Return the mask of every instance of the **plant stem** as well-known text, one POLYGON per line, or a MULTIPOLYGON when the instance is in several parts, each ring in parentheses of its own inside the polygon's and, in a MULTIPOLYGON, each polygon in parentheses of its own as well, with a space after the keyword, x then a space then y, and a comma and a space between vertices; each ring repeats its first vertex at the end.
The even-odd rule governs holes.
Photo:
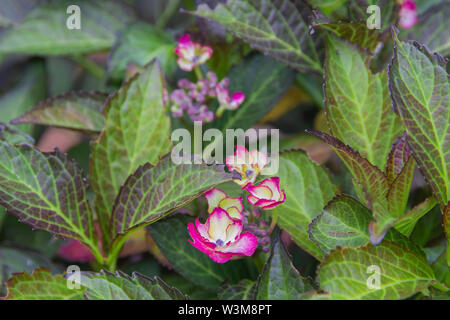
POLYGON ((200 68, 200 66, 199 68, 198 66, 194 68, 194 71, 196 75, 197 79, 198 80, 202 80, 203 78, 203 74, 200 68))
POLYGON ((217 109, 216 114, 216 115, 219 119, 221 117, 226 109, 225 107, 221 106, 217 109))
POLYGON ((82 55, 75 55, 71 56, 72 59, 73 60, 79 64, 86 70, 98 78, 102 79, 105 77, 106 73, 104 69, 94 62, 88 58, 82 55))
POLYGON ((268 230, 268 233, 271 234, 276 225, 278 216, 276 213, 273 213, 272 215, 272 219, 271 224, 268 230))

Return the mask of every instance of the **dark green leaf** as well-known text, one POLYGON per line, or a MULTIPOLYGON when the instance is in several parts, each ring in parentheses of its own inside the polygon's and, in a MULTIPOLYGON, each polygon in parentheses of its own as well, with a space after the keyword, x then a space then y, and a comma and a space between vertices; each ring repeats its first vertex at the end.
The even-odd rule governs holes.
POLYGON ((310 291, 314 289, 309 280, 305 278, 303 278, 293 265, 288 253, 281 241, 281 238, 277 237, 273 242, 270 255, 264 267, 261 275, 258 281, 255 298, 258 300, 297 300, 301 298, 310 291))
POLYGON ((225 130, 225 129, 238 128, 245 130, 251 127, 262 118, 268 111, 272 109, 287 91, 294 80, 295 72, 282 64, 262 55, 257 55, 239 65, 233 67, 227 75, 230 80, 230 84, 229 88, 230 92, 242 91, 245 95, 245 99, 242 105, 236 110, 225 112, 222 117, 213 122, 210 127, 225 130))
POLYGON ((217 296, 219 300, 254 300, 254 293, 256 285, 255 281, 252 281, 248 279, 245 279, 234 285, 232 284, 228 284, 224 286, 217 296))
POLYGON ((33 138, 27 134, 20 131, 12 128, 9 126, 5 124, 0 122, 0 140, 5 141, 11 144, 18 144, 23 143, 34 144, 35 142, 33 138))
POLYGON ((440 53, 444 56, 450 56, 450 33, 447 31, 450 30, 450 21, 449 17, 450 13, 450 2, 446 1, 442 1, 442 2, 430 8, 424 13, 418 17, 418 23, 407 33, 407 37, 412 40, 416 40, 421 43, 427 46, 431 51, 440 53))
POLYGON ((170 74, 175 71, 176 65, 176 56, 173 51, 175 48, 175 40, 163 31, 151 25, 143 23, 138 23, 126 29, 119 39, 117 44, 113 48, 110 53, 108 61, 108 72, 111 78, 120 81, 124 77, 126 69, 130 63, 142 67, 157 57, 166 75, 170 74))

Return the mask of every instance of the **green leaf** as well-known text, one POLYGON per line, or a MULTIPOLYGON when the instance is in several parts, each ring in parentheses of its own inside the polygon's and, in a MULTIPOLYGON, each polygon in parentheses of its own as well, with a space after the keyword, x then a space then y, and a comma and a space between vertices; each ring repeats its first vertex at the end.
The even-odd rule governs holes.
POLYGON ((14 146, 10 145, 5 142, 0 141, 0 202, 8 211, 16 216, 23 222, 37 229, 43 229, 51 232, 58 237, 73 238, 79 240, 95 250, 94 255, 101 259, 97 244, 91 209, 86 197, 86 180, 81 171, 73 161, 69 160, 67 156, 58 151, 45 154, 26 144, 14 146))
POLYGON ((34 144, 35 142, 33 138, 27 134, 18 130, 12 128, 5 124, 0 122, 0 139, 1 141, 5 141, 11 144, 18 144, 23 143, 34 144))
POLYGON ((387 72, 373 74, 368 66, 372 57, 350 44, 331 35, 327 39, 327 48, 325 68, 326 75, 324 88, 327 117, 332 135, 357 151, 373 165, 379 168, 384 168, 390 149, 395 140, 403 131, 401 122, 392 110, 387 85, 388 81, 387 72))
POLYGON ((450 269, 448 265, 447 264, 445 251, 433 262, 432 266, 431 266, 436 276, 437 281, 438 280, 446 286, 449 291, 450 289, 450 269))
POLYGON ((314 163, 309 159, 305 152, 298 150, 293 150, 280 153, 279 169, 277 174, 280 178, 280 188, 285 190, 286 196, 286 201, 282 204, 273 210, 273 214, 277 216, 277 224, 284 230, 290 234, 297 245, 321 261, 323 254, 314 242, 309 240, 307 232, 308 226, 315 217, 321 213, 322 209, 329 200, 331 200, 338 191, 337 187, 332 184, 329 174, 325 169, 314 163))
MULTIPOLYGON (((182 294, 178 289, 169 286, 158 277, 150 278, 143 275, 137 272, 133 272, 130 276, 118 270, 115 274, 105 271, 99 273, 87 272, 82 272, 80 276, 79 283, 87 289, 84 296, 88 300, 185 300, 187 297, 182 294)), ((67 280, 79 281, 76 279, 70 279, 75 276, 69 275, 67 280)))
POLYGON ((107 2, 77 1, 77 4, 80 8, 80 29, 69 29, 66 25, 67 20, 72 15, 66 14, 67 8, 74 2, 62 0, 36 6, 26 17, 22 23, 11 28, 0 38, 0 54, 10 54, 17 53, 26 54, 49 55, 81 54, 108 49, 113 45, 116 33, 125 27, 131 20, 129 8, 117 2, 107 2))
MULTIPOLYGON (((317 243, 320 249, 326 254, 338 247, 350 247, 355 248, 367 244, 370 240, 369 225, 372 220, 371 213, 368 209, 355 199, 346 195, 338 195, 326 205, 321 214, 315 218, 309 226, 308 232, 311 240, 317 243)), ((404 246, 422 256, 423 252, 414 244, 396 230, 390 229, 386 234, 384 239, 393 241, 404 246)))
POLYGON ((408 237, 410 236, 416 225, 417 221, 433 209, 436 204, 436 199, 433 197, 429 197, 417 205, 407 212, 395 222, 395 228, 403 234, 408 237))
POLYGON ((186 204, 217 185, 229 181, 233 178, 233 174, 224 172, 224 165, 188 164, 175 164, 168 154, 155 166, 148 164, 141 166, 129 177, 121 188, 113 208, 113 213, 111 222, 112 238, 117 236, 121 238, 132 230, 143 225, 152 223, 186 204))
POLYGON ((314 40, 309 34, 307 18, 313 13, 302 1, 293 2, 286 0, 227 0, 225 4, 219 3, 214 9, 210 9, 207 4, 201 4, 192 14, 213 20, 223 25, 237 36, 255 48, 276 59, 300 71, 322 71, 320 60, 315 48, 314 40))
POLYGON ((335 299, 368 299, 372 300, 385 299, 404 299, 427 288, 435 279, 433 272, 425 258, 398 244, 389 241, 385 241, 375 247, 370 244, 357 248, 340 248, 331 252, 320 266, 318 273, 318 278, 321 288, 328 292, 335 299), (375 285, 369 277, 377 275, 375 271, 368 268, 379 268, 380 284, 379 288, 368 286, 368 284, 375 285))
POLYGON ((218 300, 253 300, 254 298, 255 289, 256 285, 255 281, 252 281, 248 279, 242 279, 239 283, 235 284, 228 284, 224 286, 218 294, 218 300))
POLYGON ((327 15, 331 14, 334 10, 338 9, 349 0, 308 0, 308 3, 315 8, 318 8, 327 15))
POLYGON ((450 110, 449 85, 445 59, 438 54, 433 54, 425 47, 415 42, 403 42, 399 41, 394 31, 394 39, 395 43, 393 59, 389 67, 389 86, 395 110, 401 117, 407 132, 407 141, 422 172, 430 186, 434 195, 442 208, 450 201, 450 110))
POLYGON ((231 69, 227 75, 230 80, 230 84, 229 88, 230 92, 242 91, 245 95, 245 99, 242 105, 236 110, 226 112, 218 119, 211 123, 210 127, 225 130, 225 129, 238 128, 245 130, 251 127, 261 119, 267 112, 273 108, 288 90, 294 80, 295 72, 282 64, 262 55, 256 55, 231 69))
POLYGON ((280 238, 278 237, 273 241, 271 252, 269 257, 265 264, 260 277, 258 281, 255 298, 258 300, 297 300, 301 298, 310 291, 314 289, 308 279, 302 277, 293 265, 291 259, 280 238))
POLYGON ((194 221, 194 219, 183 215, 175 215, 175 216, 161 220, 147 227, 151 235, 164 255, 169 261, 175 270, 182 275, 188 280, 211 290, 217 292, 224 281, 228 280, 232 283, 236 283, 245 278, 250 278, 249 268, 245 260, 230 261, 224 264, 220 264, 213 261, 208 256, 194 248, 188 241, 190 237, 187 230, 187 224, 194 221))
POLYGON ((8 295, 4 298, 7 300, 82 300, 85 289, 84 288, 76 289, 77 288, 71 289, 67 286, 67 280, 61 275, 52 275, 48 269, 40 268, 33 271, 31 275, 25 272, 13 274, 13 277, 7 281, 8 295))
POLYGON ((126 70, 129 64, 134 64, 138 66, 143 67, 152 60, 157 57, 160 62, 165 74, 168 75, 174 72, 176 68, 176 56, 173 51, 176 46, 175 40, 162 30, 145 23, 138 23, 131 26, 125 30, 111 51, 108 60, 107 68, 109 74, 112 79, 119 81, 123 79, 126 70))
MULTIPOLYGON (((7 91, 0 99, 0 122, 8 122, 19 116, 30 109, 30 107, 45 98, 45 73, 44 64, 40 62, 33 62, 22 71, 23 75, 16 86, 7 91)), ((32 134, 33 128, 31 125, 21 125, 16 128, 28 134, 32 134)))
POLYGON ((427 46, 431 51, 440 53, 444 56, 450 56, 450 35, 448 31, 450 28, 450 21, 448 18, 450 14, 450 2, 446 1, 442 1, 442 2, 430 8, 424 13, 418 17, 418 22, 406 35, 409 39, 417 41, 427 46))
MULTIPOLYGON (((110 222, 114 203, 120 188, 128 177, 140 166, 146 163, 156 164, 161 156, 167 153, 171 147, 171 143, 169 139, 170 129, 170 119, 165 113, 163 102, 163 95, 164 83, 162 74, 158 63, 153 61, 138 75, 125 84, 114 94, 109 97, 105 105, 104 112, 106 116, 105 126, 99 138, 92 144, 90 169, 92 189, 95 193, 95 204, 104 236, 111 234, 110 222)), ((105 237, 106 244, 110 240, 105 237)))
POLYGON ((107 97, 106 93, 95 91, 90 92, 84 91, 73 91, 52 97, 40 102, 27 112, 19 117, 11 121, 12 124, 21 124, 28 123, 53 126, 77 130, 84 132, 91 133, 99 132, 103 129, 105 121, 104 117, 101 111, 107 97))

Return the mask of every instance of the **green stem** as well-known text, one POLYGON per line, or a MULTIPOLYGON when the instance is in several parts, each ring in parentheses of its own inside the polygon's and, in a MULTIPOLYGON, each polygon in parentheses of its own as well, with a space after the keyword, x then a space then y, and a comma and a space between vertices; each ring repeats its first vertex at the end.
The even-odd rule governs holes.
POLYGON ((194 68, 194 71, 196 75, 197 79, 198 80, 202 80, 203 78, 203 74, 200 68, 200 66, 199 68, 198 66, 194 68))
POLYGON ((221 106, 217 109, 216 114, 216 115, 219 119, 221 117, 226 109, 225 107, 221 106))
POLYGON ((86 70, 98 78, 102 79, 105 77, 106 73, 104 69, 94 62, 88 58, 82 55, 75 55, 71 56, 72 59, 73 60, 79 64, 86 70))
POLYGON ((165 8, 163 12, 160 16, 156 23, 156 27, 160 28, 161 29, 165 27, 166 26, 170 19, 178 8, 181 0, 168 0, 165 8))
POLYGON ((268 230, 268 233, 271 234, 276 225, 278 216, 276 213, 272 213, 272 219, 271 224, 268 230))

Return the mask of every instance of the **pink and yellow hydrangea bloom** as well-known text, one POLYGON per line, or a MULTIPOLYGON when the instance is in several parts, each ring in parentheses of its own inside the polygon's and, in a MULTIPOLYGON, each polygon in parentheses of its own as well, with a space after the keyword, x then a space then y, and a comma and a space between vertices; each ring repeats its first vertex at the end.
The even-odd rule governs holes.
POLYGON ((215 208, 220 208, 226 211, 232 219, 242 220, 243 214, 243 205, 241 197, 237 198, 227 197, 226 193, 219 189, 213 189, 204 194, 208 203, 208 212, 212 213, 215 208))
POLYGON ((251 204, 259 207, 264 210, 272 209, 279 205, 285 201, 286 197, 284 190, 280 190, 279 181, 279 177, 274 177, 263 180, 259 185, 250 185, 245 188, 251 194, 247 196, 247 199, 251 204))
POLYGON ((243 226, 241 221, 231 218, 227 212, 221 208, 216 207, 209 216, 205 224, 200 224, 198 217, 194 225, 192 222, 188 224, 188 230, 192 240, 188 240, 195 248, 209 256, 214 261, 220 263, 224 263, 230 260, 246 256, 252 256, 257 246, 257 237, 251 233, 247 232, 242 232, 243 226))
POLYGON ((226 164, 229 170, 238 172, 241 176, 241 179, 235 179, 234 181, 240 185, 243 190, 245 187, 254 183, 257 177, 268 163, 268 159, 265 153, 254 150, 248 152, 244 146, 237 146, 234 154, 226 158, 226 164))
POLYGON ((177 61, 180 68, 185 71, 191 71, 195 68, 204 63, 211 58, 213 50, 210 46, 202 45, 198 43, 191 41, 190 34, 184 34, 179 40, 175 53, 179 56, 177 61))

